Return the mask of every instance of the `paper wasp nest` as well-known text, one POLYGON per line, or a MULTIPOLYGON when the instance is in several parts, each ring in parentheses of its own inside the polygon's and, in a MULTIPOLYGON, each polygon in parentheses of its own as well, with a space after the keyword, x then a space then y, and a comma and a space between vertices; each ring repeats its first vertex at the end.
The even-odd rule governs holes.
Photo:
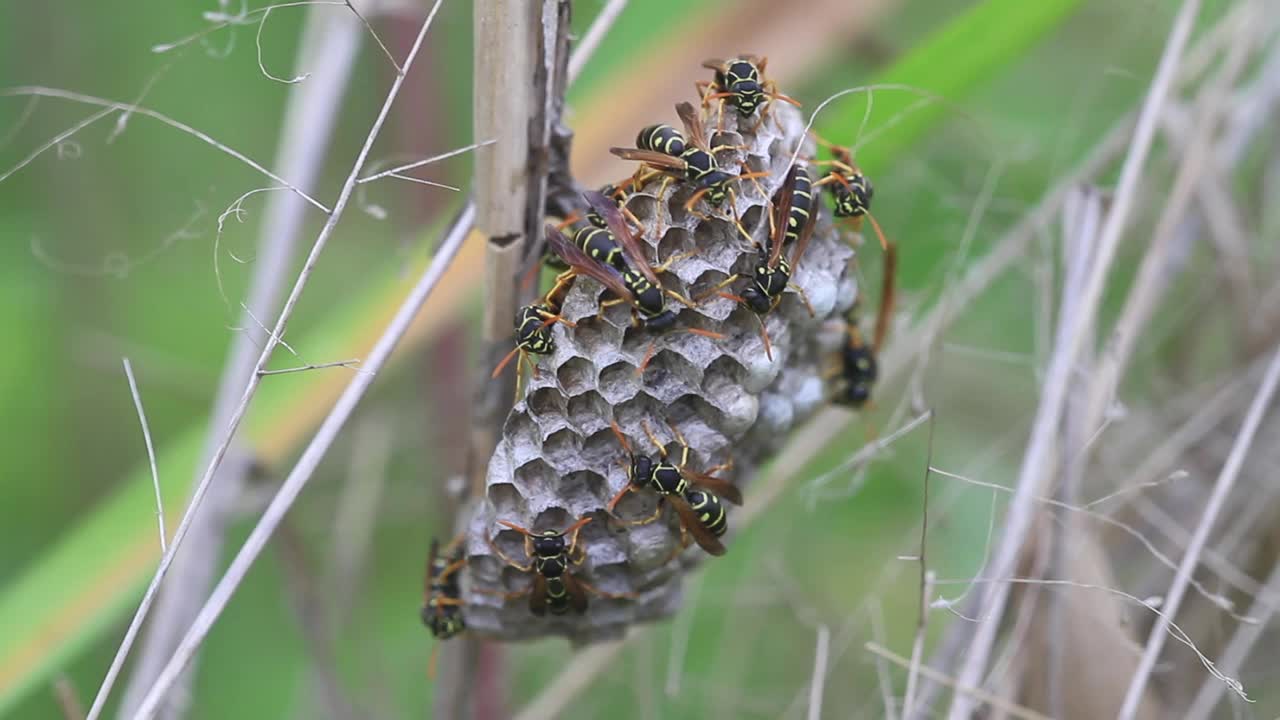
MULTIPOLYGON (((856 297, 851 248, 832 227, 830 211, 814 191, 818 225, 791 282, 803 288, 816 313, 812 317, 793 289, 765 319, 772 346, 772 361, 767 357, 756 315, 746 306, 720 296, 689 309, 668 298, 669 307, 680 307, 676 328, 660 335, 631 326, 629 305, 621 304, 600 311, 601 285, 589 278, 577 278, 561 311, 577 328, 554 324, 555 353, 536 358, 539 370, 506 420, 503 435, 488 466, 486 492, 468 523, 468 578, 466 619, 470 630, 507 640, 562 634, 577 644, 616 639, 633 623, 669 617, 679 608, 682 574, 704 555, 695 543, 669 563, 680 540, 678 520, 669 508, 657 522, 634 526, 612 521, 604 509, 610 498, 627 483, 624 452, 609 428, 613 419, 623 428, 636 452, 657 455, 641 429, 642 418, 679 458, 667 420, 677 425, 692 449, 689 466, 700 470, 733 458, 734 468, 724 475, 741 486, 797 425, 826 402, 823 372, 831 350, 820 337, 823 324, 847 311, 856 297), (522 536, 497 524, 502 519, 535 531, 562 530, 584 515, 593 516, 578 538, 587 558, 570 572, 604 593, 636 596, 623 599, 591 595, 587 613, 539 617, 530 613, 527 597, 502 597, 528 588, 533 580, 492 553, 490 540, 515 561, 525 562, 522 536), (717 340, 679 330, 690 326, 725 334, 717 340), (654 341, 657 347, 642 376, 636 372, 654 341)), ((644 223, 644 246, 663 261, 674 254, 696 252, 659 277, 668 288, 695 299, 735 272, 750 275, 758 261, 757 252, 727 219, 700 217, 705 201, 687 213, 683 206, 693 190, 683 182, 670 183, 661 202, 656 197, 661 180, 654 180, 629 198, 627 208, 644 223)), ((782 185, 792 152, 804 141, 803 157, 813 155, 799 110, 773 102, 768 120, 752 133, 757 117, 742 119, 726 106, 723 132, 716 134, 714 116, 706 125, 713 144, 743 146, 745 150, 717 153, 722 168, 769 172, 767 177, 735 183, 736 213, 755 240, 765 243, 769 230, 767 201, 782 185)), ((651 516, 658 496, 646 491, 629 494, 616 508, 625 519, 651 516)), ((739 293, 747 281, 739 280, 725 290, 739 293)), ((715 215, 724 216, 734 202, 728 199, 715 215)), ((734 507, 727 505, 730 530, 734 527, 734 507)), ((725 544, 734 552, 731 531, 725 544)))

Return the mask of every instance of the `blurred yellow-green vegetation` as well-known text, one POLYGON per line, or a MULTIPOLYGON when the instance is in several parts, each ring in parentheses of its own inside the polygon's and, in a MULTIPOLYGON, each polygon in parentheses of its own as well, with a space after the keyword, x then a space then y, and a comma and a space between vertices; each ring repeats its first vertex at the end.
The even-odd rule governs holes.
MULTIPOLYGON (((18 718, 61 718, 51 684, 64 675, 88 705, 159 555, 145 450, 120 358, 133 363, 157 451, 171 531, 194 475, 211 405, 249 276, 265 194, 246 199, 244 223, 230 217, 215 249, 219 217, 238 196, 269 181, 242 164, 147 117, 111 115, 64 140, 0 181, 0 398, 0 458, 0 715, 18 718)), ((877 186, 875 216, 899 244, 903 328, 929 308, 949 274, 978 258, 1143 95, 1177 7, 1157 0, 897 0, 797 3, 645 0, 629 3, 570 92, 568 125, 580 129, 574 162, 593 182, 628 171, 606 155, 607 145, 626 145, 641 125, 675 119, 669 104, 632 108, 647 93, 692 95, 698 63, 671 64, 673 49, 705 57, 696 42, 771 55, 769 71, 809 110, 833 92, 869 82, 905 83, 946 100, 922 104, 910 93, 878 91, 864 133, 882 133, 860 149, 859 161, 877 186), (813 32, 778 38, 769 28, 806 26, 813 32), (972 216, 987 183, 994 183, 986 212, 972 216)), ((430 317, 398 353, 207 640, 199 666, 189 718, 319 717, 316 660, 322 654, 362 717, 422 717, 433 693, 425 672, 434 641, 416 619, 427 539, 451 533, 439 487, 462 470, 470 386, 488 375, 474 366, 480 256, 466 253, 423 313, 430 317), (335 512, 348 482, 382 484, 373 538, 354 587, 331 587, 335 512), (359 439, 378 436, 388 449, 377 478, 361 476, 359 439), (304 614, 328 607, 330 637, 316 639, 304 614)), ((872 637, 868 618, 882 611, 886 644, 905 654, 916 625, 918 538, 927 431, 912 432, 862 474, 839 471, 818 488, 813 481, 886 427, 904 391, 899 382, 865 413, 686 589, 686 612, 635 641, 567 710, 564 717, 797 717, 805 707, 818 623, 834 633, 826 701, 834 716, 878 716, 876 665, 861 644, 872 637)), ((263 76, 255 47, 256 24, 232 27, 161 55, 151 49, 201 30, 216 2, 123 4, 79 2, 9 4, 0 9, 0 87, 40 85, 145 105, 183 121, 270 167, 291 87, 263 76)), ((373 182, 345 217, 317 266, 286 337, 300 358, 278 349, 273 368, 361 357, 427 259, 460 196, 420 184, 373 182)), ((1018 446, 1037 386, 1032 279, 1018 271, 1002 279, 959 320, 948 341, 1019 358, 993 369, 990 355, 956 353, 945 358, 948 377, 973 384, 958 401, 938 392, 933 464, 1006 484, 1017 468, 1018 446)), ((434 154, 471 141, 471 3, 447 0, 372 157, 434 154)), ((269 492, 353 371, 337 368, 267 378, 241 435, 265 466, 252 492, 269 492)), ((970 578, 982 564, 993 502, 990 493, 933 479, 930 560, 941 578, 970 578)), ((384 56, 365 36, 315 194, 325 203, 334 198, 394 75, 384 56)), ((0 173, 96 110, 77 102, 0 96, 0 173)), ((503 662, 513 710, 556 677, 572 653, 561 640, 511 647, 503 662)), ((274 75, 289 77, 306 13, 348 12, 338 6, 280 9, 260 32, 261 61, 274 75)), ((427 8, 408 1, 370 19, 393 53, 403 57, 427 8)), ((866 94, 836 100, 816 125, 826 137, 852 144, 867 105, 866 94)), ((467 188, 469 155, 421 170, 419 176, 467 188)), ((227 548, 239 547, 261 508, 251 496, 231 526, 227 548)), ((584 32, 603 2, 573 2, 574 32, 584 32)), ((861 272, 877 288, 879 253, 868 243, 861 272)), ((1229 3, 1211 2, 1198 21, 1207 27, 1229 3)), ((311 212, 302 239, 307 247, 323 220, 311 212)))

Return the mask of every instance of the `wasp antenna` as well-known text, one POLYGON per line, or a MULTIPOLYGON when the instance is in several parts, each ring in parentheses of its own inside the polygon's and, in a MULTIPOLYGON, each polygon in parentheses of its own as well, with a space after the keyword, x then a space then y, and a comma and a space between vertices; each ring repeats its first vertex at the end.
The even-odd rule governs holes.
POLYGON ((764 316, 756 314, 756 317, 759 323, 761 335, 767 357, 771 362, 773 359, 770 339, 766 327, 764 316))
POLYGON ((633 453, 631 446, 621 429, 615 420, 611 420, 610 423, 611 428, 615 436, 624 450, 629 454, 633 453))
POLYGON ((515 356, 520 352, 521 348, 517 346, 510 351, 501 361, 494 370, 491 375, 491 379, 496 379, 515 356))
POLYGON ((880 226, 873 215, 869 211, 864 209, 863 214, 870 220, 881 246, 883 251, 888 252, 889 244, 880 226))
POLYGON ((613 513, 616 506, 623 497, 631 491, 631 486, 630 481, 614 495, 606 506, 607 511, 611 514, 613 513))
POLYGON ((656 340, 655 342, 651 342, 641 362, 636 368, 635 373, 638 376, 643 375, 644 372, 656 351, 656 340))
POLYGON ((700 328, 684 328, 687 332, 709 338, 718 340, 726 337, 724 334, 700 328))
POLYGON ((880 305, 878 309, 873 341, 873 349, 875 353, 879 353, 886 338, 896 299, 895 292, 897 254, 896 244, 889 244, 885 252, 880 305))
POLYGON ((499 520, 499 524, 500 524, 518 532, 528 537, 533 537, 534 535, 530 530, 511 522, 503 520, 499 520))

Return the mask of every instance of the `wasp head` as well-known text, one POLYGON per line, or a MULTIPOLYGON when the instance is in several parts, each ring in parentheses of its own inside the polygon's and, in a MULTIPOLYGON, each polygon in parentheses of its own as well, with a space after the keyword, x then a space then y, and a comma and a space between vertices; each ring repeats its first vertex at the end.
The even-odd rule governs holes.
POLYGON ((642 489, 652 483, 654 474, 655 466, 651 458, 645 455, 632 455, 629 471, 629 480, 632 485, 638 489, 642 489))
POLYGON ((564 553, 566 549, 565 539, 563 535, 554 531, 547 530, 541 535, 533 538, 532 542, 535 554, 539 557, 544 558, 552 558, 560 555, 564 553))

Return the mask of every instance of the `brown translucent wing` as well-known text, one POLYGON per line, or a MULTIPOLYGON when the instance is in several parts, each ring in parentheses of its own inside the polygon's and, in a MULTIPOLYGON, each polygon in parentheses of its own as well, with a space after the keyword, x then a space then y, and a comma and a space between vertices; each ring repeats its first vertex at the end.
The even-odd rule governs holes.
POLYGON ((547 589, 546 580, 541 574, 535 574, 533 580, 529 598, 529 609, 534 615, 543 616, 547 613, 547 589))
POLYGON ((774 207, 774 232, 768 264, 769 268, 776 268, 781 257, 785 241, 788 224, 794 196, 794 190, 799 170, 799 165, 793 165, 784 180, 780 191, 779 198, 774 207))
POLYGON ((659 281, 655 273, 644 256, 639 242, 623 219, 622 215, 616 204, 597 191, 589 191, 583 194, 588 203, 604 220, 608 229, 620 246, 629 265, 644 275, 655 286, 659 286, 659 281))
POLYGON ((725 60, 717 58, 710 58, 702 62, 700 66, 722 73, 728 64, 725 60))
POLYGON ((588 607, 588 599, 586 591, 579 581, 574 577, 572 573, 566 570, 562 575, 570 601, 571 607, 579 614, 585 613, 588 607))
POLYGON ((597 261, 589 256, 566 238, 563 234, 550 225, 546 225, 546 232, 549 245, 571 268, 576 273, 595 279, 611 291, 618 297, 634 304, 634 297, 623 282, 621 274, 613 267, 597 261))
POLYGON ((809 243, 815 223, 816 212, 811 212, 799 234, 792 252, 790 263, 792 276, 794 277, 796 270, 806 248, 809 243))
POLYGON ((687 164, 679 158, 655 151, 635 148, 612 147, 609 151, 616 156, 628 160, 643 162, 653 167, 678 173, 684 173, 687 164))
POLYGON ((743 502, 741 490, 726 479, 696 472, 682 467, 681 471, 691 483, 702 487, 732 504, 741 506, 743 502))
POLYGON ((718 538, 700 522, 696 513, 683 498, 674 495, 667 498, 675 509, 683 526, 690 533, 701 548, 709 554, 716 556, 724 555, 727 551, 718 538))
POLYGON ((710 154, 710 147, 708 143, 701 123, 692 104, 686 101, 679 103, 676 107, 677 113, 681 120, 686 132, 686 140, 692 145, 710 154))

